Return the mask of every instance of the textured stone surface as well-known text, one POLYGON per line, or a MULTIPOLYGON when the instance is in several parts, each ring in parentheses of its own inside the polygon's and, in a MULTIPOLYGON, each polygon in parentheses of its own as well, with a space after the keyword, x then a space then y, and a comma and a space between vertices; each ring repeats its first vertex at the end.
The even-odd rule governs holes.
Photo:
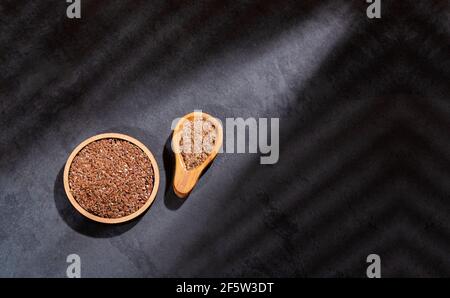
POLYGON ((82 20, 70 20, 65 17, 66 1, 3 1, 0 8, 0 276, 65 276, 67 254, 76 253, 81 256, 83 277, 108 276, 188 276, 365 276, 367 254, 378 253, 382 258, 384 276, 450 275, 449 165, 450 29, 448 1, 383 1, 383 19, 367 20, 364 1, 226 1, 114 1, 82 0, 82 20), (104 132, 128 133, 148 146, 159 162, 161 177, 160 191, 151 208, 138 220, 119 226, 105 226, 84 220, 68 203, 62 185, 62 167, 73 148, 87 137, 104 132), (229 117, 280 117, 280 160, 275 166, 260 165, 257 154, 221 154, 185 202, 178 201, 170 191, 172 163, 169 145, 171 120, 199 108, 222 119, 229 117))

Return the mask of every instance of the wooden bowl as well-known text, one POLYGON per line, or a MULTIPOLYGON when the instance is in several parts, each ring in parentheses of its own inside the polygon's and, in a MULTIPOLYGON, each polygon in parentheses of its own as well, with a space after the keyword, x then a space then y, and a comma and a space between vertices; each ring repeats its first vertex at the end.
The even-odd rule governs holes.
POLYGON ((91 220, 103 223, 110 224, 122 223, 133 219, 137 217, 150 207, 156 196, 158 189, 160 180, 159 173, 159 169, 155 158, 146 146, 137 140, 129 136, 116 133, 106 133, 94 136, 84 141, 75 148, 69 157, 64 168, 63 181, 66 194, 70 202, 75 208, 80 213, 91 220), (139 147, 146 155, 150 159, 154 174, 154 179, 152 193, 144 205, 135 212, 126 216, 117 218, 104 218, 88 212, 76 201, 72 194, 69 184, 69 171, 73 160, 78 153, 87 145, 101 139, 119 139, 127 141, 139 147))
POLYGON ((172 143, 172 148, 175 153, 175 174, 173 182, 173 188, 176 195, 181 198, 186 198, 192 190, 206 167, 213 161, 222 145, 223 135, 223 131, 221 123, 215 117, 203 112, 193 112, 186 115, 179 120, 173 132, 172 143), (205 161, 199 166, 193 169, 189 170, 185 166, 181 152, 180 143, 182 132, 184 122, 188 120, 193 121, 194 118, 206 120, 210 121, 216 128, 216 139, 214 147, 205 161))

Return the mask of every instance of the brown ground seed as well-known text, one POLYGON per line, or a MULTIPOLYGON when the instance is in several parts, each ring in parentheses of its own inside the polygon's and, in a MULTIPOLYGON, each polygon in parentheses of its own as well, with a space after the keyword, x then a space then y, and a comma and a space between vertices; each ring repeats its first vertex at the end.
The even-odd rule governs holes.
POLYGON ((153 168, 150 160, 139 147, 127 141, 118 139, 102 139, 91 143, 84 147, 74 158, 69 171, 69 183, 72 194, 77 202, 89 213, 105 218, 117 218, 126 216, 135 212, 143 206, 149 198, 153 189, 154 175, 153 168))
POLYGON ((182 130, 182 136, 180 141, 181 153, 184 164, 187 170, 191 170, 201 165, 206 160, 213 149, 215 144, 217 131, 215 125, 210 122, 211 121, 200 119, 194 119, 194 121, 188 120, 184 122, 182 130))

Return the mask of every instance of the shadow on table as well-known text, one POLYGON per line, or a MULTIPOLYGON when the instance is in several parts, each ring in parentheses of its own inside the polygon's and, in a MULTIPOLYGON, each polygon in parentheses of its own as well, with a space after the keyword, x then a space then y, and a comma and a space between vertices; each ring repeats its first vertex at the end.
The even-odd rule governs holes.
POLYGON ((174 175, 175 165, 175 157, 171 147, 172 134, 171 133, 166 141, 163 152, 163 158, 164 166, 166 177, 166 185, 164 191, 164 203, 167 208, 171 210, 177 210, 182 206, 186 199, 181 199, 176 196, 173 190, 172 184, 174 175))

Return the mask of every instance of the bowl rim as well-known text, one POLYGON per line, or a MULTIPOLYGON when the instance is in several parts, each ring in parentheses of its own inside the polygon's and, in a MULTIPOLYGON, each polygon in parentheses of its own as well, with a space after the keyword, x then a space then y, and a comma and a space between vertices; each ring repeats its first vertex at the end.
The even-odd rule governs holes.
POLYGON ((94 221, 109 224, 115 224, 129 221, 137 217, 147 210, 150 207, 154 200, 158 191, 160 181, 159 168, 156 160, 150 150, 142 143, 136 139, 127 135, 118 133, 104 133, 95 135, 81 142, 72 152, 66 162, 63 175, 64 188, 67 196, 70 202, 75 209, 84 216, 94 221), (153 168, 154 178, 153 188, 149 198, 144 205, 135 212, 126 216, 117 218, 106 218, 95 215, 86 210, 77 202, 72 194, 69 183, 69 172, 74 158, 84 147, 93 142, 100 140, 101 139, 119 139, 127 141, 139 147, 146 155, 149 158, 153 168))

